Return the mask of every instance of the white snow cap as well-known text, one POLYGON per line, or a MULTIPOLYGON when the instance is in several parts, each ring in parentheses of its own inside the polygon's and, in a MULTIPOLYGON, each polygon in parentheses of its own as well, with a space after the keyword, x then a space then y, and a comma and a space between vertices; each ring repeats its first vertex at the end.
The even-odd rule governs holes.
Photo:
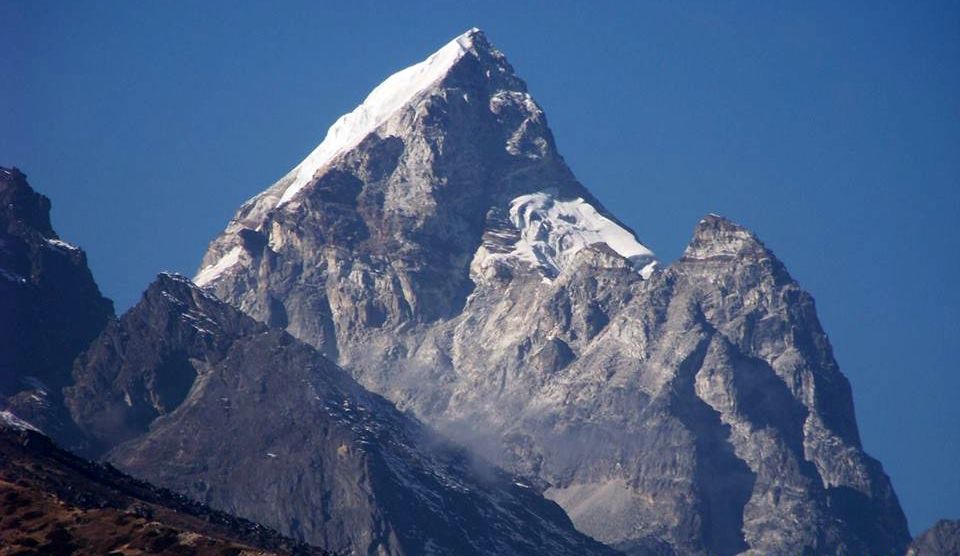
POLYGON ((558 199, 553 191, 543 191, 518 197, 510 202, 509 218, 520 234, 520 238, 514 243, 510 252, 492 257, 515 257, 543 270, 550 277, 560 273, 581 249, 594 244, 604 244, 627 260, 645 278, 649 278, 658 264, 652 251, 638 241, 632 232, 604 216, 593 206, 582 198, 567 200, 558 199))
POLYGON ((420 93, 444 77, 455 63, 474 47, 474 39, 482 33, 479 29, 473 28, 451 41, 425 60, 393 74, 373 90, 355 110, 339 118, 329 129, 323 141, 298 165, 279 181, 290 181, 276 206, 280 206, 294 198, 310 181, 317 171, 339 154, 354 147, 420 93))

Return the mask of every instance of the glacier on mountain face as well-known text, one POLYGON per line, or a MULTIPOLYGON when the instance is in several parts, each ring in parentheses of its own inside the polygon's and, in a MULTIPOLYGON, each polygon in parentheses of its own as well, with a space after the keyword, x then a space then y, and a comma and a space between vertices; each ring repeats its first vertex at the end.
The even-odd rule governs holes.
POLYGON ((657 264, 654 253, 635 238, 634 234, 598 212, 591 204, 579 197, 571 200, 559 200, 553 192, 539 192, 515 198, 510 204, 509 216, 512 223, 520 232, 520 238, 514 245, 510 254, 544 270, 549 275, 558 275, 579 251, 590 245, 603 244, 630 261, 632 266, 645 278, 649 278, 657 264))

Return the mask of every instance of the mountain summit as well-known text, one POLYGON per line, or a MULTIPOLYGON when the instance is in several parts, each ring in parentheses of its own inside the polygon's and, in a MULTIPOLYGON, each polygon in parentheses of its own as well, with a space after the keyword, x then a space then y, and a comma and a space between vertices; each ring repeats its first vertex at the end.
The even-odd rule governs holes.
MULTIPOLYGON (((458 257, 471 256, 477 230, 481 230, 487 207, 524 204, 531 212, 489 215, 511 221, 515 234, 530 237, 517 249, 535 262, 568 255, 593 242, 605 242, 649 273, 653 269, 654 255, 577 183, 558 155, 543 113, 502 53, 494 48, 479 29, 470 29, 421 62, 394 74, 374 89, 356 110, 339 118, 328 131, 324 140, 301 162, 275 184, 246 203, 228 227, 223 238, 213 244, 194 280, 200 285, 209 285, 234 265, 249 266, 257 248, 246 249, 243 239, 271 235, 266 227, 317 202, 357 201, 363 211, 338 225, 346 239, 387 247, 395 232, 409 236, 413 233, 436 235, 436 241, 463 243, 453 247, 458 257), (354 191, 356 184, 344 182, 339 170, 351 165, 377 186, 354 191), (521 194, 531 194, 530 176, 542 174, 550 177, 534 198, 521 199, 521 194), (444 229, 452 219, 458 221, 455 229, 444 229), (433 173, 422 175, 418 168, 430 169, 433 173), (453 203, 463 203, 463 207, 446 207, 453 203), (530 242, 540 243, 532 251, 530 242)), ((545 264, 545 272, 556 272, 556 264, 545 264)), ((405 244, 416 240, 406 236, 405 244)))
POLYGON ((753 233, 715 214, 701 220, 682 259, 660 269, 652 252, 577 181, 558 153, 544 114, 506 59, 473 29, 422 62, 387 79, 355 111, 338 120, 312 154, 278 182, 246 203, 206 252, 196 282, 259 321, 285 330, 327 354, 366 386, 512 471, 530 477, 531 484, 564 507, 580 530, 631 554, 891 553, 904 550, 909 539, 904 516, 882 467, 861 450, 850 390, 816 316, 813 299, 798 286, 775 255, 753 233))
POLYGON ((508 74, 512 72, 501 54, 492 48, 481 31, 474 28, 453 40, 424 61, 394 74, 373 90, 359 107, 350 113, 340 117, 328 131, 324 140, 311 154, 280 181, 283 185, 283 192, 276 204, 281 205, 293 199, 312 179, 318 170, 341 153, 352 148, 382 125, 396 113, 413 102, 448 74, 467 55, 478 61, 491 61, 499 73, 508 74))

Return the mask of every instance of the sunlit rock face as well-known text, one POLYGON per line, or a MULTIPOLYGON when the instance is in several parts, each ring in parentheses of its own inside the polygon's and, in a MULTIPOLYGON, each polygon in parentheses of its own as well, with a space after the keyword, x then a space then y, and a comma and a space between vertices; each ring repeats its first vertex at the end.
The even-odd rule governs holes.
POLYGON ((471 30, 422 63, 387 80, 354 113, 338 120, 318 149, 280 181, 244 205, 207 252, 195 281, 268 326, 283 328, 329 355, 364 384, 485 456, 521 474, 563 506, 581 531, 632 554, 859 553, 902 551, 910 540, 903 515, 886 474, 861 448, 848 383, 837 366, 810 297, 790 277, 781 262, 749 231, 713 214, 699 223, 683 258, 662 269, 651 252, 574 178, 557 151, 544 115, 506 60, 478 30, 471 30))

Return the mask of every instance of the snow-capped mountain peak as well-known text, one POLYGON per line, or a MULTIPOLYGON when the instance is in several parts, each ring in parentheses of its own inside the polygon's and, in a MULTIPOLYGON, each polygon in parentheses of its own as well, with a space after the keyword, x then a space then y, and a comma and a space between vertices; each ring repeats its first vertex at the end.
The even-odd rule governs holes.
POLYGON ((423 61, 396 72, 371 91, 364 101, 353 111, 340 117, 329 129, 323 141, 299 164, 280 181, 289 181, 276 205, 282 205, 293 199, 311 180, 318 171, 339 154, 354 147, 400 109, 410 104, 413 99, 447 75, 450 70, 462 57, 478 48, 490 48, 481 30, 474 27, 449 42, 423 61))
POLYGON ((559 153, 545 116, 509 63, 478 31, 470 31, 423 62, 386 80, 356 111, 337 122, 320 148, 289 176, 244 205, 206 253, 198 279, 207 290, 262 322, 283 328, 335 360, 365 386, 388 397, 536 485, 564 507, 580 529, 633 555, 671 551, 682 554, 902 552, 909 532, 887 478, 860 448, 848 384, 834 361, 811 299, 750 231, 716 216, 705 217, 683 257, 655 274, 653 253, 578 181, 559 153))

